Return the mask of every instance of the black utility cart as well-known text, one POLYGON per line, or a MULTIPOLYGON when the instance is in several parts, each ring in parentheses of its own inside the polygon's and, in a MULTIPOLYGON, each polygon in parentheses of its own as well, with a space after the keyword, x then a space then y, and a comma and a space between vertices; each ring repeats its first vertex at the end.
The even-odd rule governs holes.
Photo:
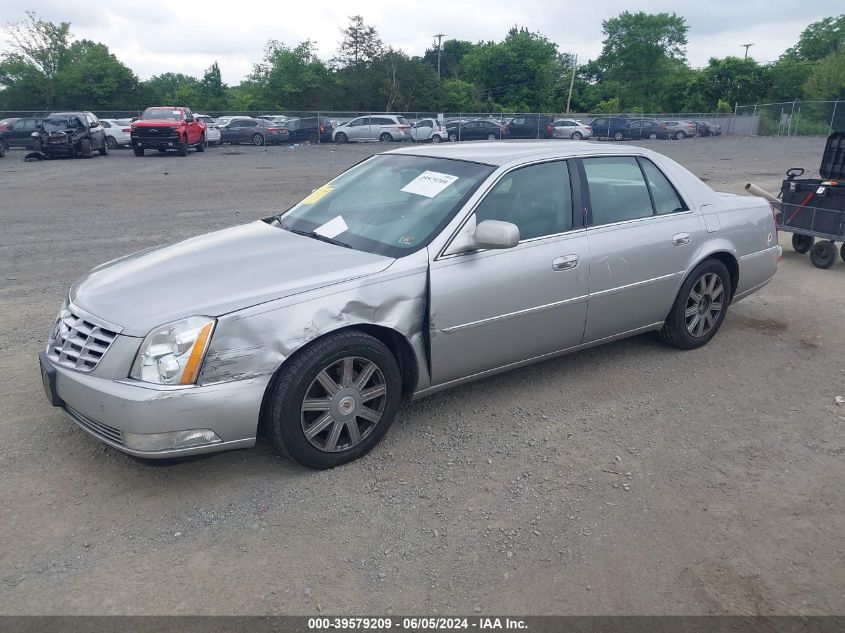
POLYGON ((787 171, 787 179, 783 181, 781 189, 782 204, 777 219, 780 230, 793 233, 792 244, 795 251, 802 253, 810 252, 810 259, 817 268, 828 269, 835 263, 837 253, 835 242, 844 242, 838 254, 845 260, 845 133, 837 132, 830 135, 826 143, 818 178, 799 179, 806 171, 802 168, 793 168, 787 171))

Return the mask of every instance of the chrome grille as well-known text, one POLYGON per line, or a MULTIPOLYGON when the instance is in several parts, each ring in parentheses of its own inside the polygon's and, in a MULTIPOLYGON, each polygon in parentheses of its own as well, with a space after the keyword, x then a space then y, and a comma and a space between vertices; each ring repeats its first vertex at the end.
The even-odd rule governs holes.
POLYGON ((124 447, 121 431, 109 426, 95 421, 85 416, 69 406, 65 405, 68 413, 73 420, 80 426, 100 439, 109 441, 124 447))
POLYGON ((118 327, 109 324, 83 312, 73 305, 69 305, 61 311, 50 335, 47 350, 48 358, 58 365, 87 372, 94 370, 120 331, 118 327))

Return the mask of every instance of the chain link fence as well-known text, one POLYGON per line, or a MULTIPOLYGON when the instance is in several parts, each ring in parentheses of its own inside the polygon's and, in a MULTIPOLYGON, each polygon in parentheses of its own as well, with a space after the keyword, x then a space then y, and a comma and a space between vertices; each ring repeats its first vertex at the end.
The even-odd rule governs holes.
POLYGON ((756 136, 827 136, 833 132, 845 130, 845 101, 797 101, 736 106, 736 119, 743 122, 744 126, 750 129, 749 135, 756 136))

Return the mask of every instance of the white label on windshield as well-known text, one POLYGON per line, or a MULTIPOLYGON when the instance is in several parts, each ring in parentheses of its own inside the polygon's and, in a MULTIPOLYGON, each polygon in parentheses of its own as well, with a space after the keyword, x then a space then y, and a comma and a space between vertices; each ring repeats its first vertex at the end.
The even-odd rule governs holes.
POLYGON ((430 198, 435 197, 447 187, 460 177, 431 171, 425 171, 401 189, 401 191, 424 196, 430 198))
POLYGON ((338 216, 321 226, 312 231, 317 234, 331 239, 348 230, 348 227, 342 216, 338 216))
POLYGON ((171 114, 177 115, 181 114, 181 112, 176 110, 175 110, 171 112, 173 113, 171 114))

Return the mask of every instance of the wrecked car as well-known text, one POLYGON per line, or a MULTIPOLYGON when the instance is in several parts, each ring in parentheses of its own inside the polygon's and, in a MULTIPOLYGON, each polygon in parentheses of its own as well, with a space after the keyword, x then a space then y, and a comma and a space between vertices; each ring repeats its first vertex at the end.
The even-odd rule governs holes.
POLYGON ((36 130, 33 134, 35 151, 50 156, 81 156, 85 158, 92 158, 95 150, 101 155, 107 155, 107 144, 105 132, 97 117, 92 112, 59 112, 50 114, 38 123, 36 130))
POLYGON ((116 449, 141 457, 160 458, 253 446, 260 423, 276 446, 309 468, 329 468, 365 455, 387 433, 403 397, 415 397, 538 361, 647 331, 658 331, 665 342, 684 351, 703 346, 719 331, 730 305, 761 288, 774 276, 780 252, 771 207, 762 199, 715 192, 676 162, 644 148, 523 142, 416 146, 376 155, 354 166, 279 215, 131 255, 99 266, 72 286, 39 358, 46 396, 87 432, 116 449))

